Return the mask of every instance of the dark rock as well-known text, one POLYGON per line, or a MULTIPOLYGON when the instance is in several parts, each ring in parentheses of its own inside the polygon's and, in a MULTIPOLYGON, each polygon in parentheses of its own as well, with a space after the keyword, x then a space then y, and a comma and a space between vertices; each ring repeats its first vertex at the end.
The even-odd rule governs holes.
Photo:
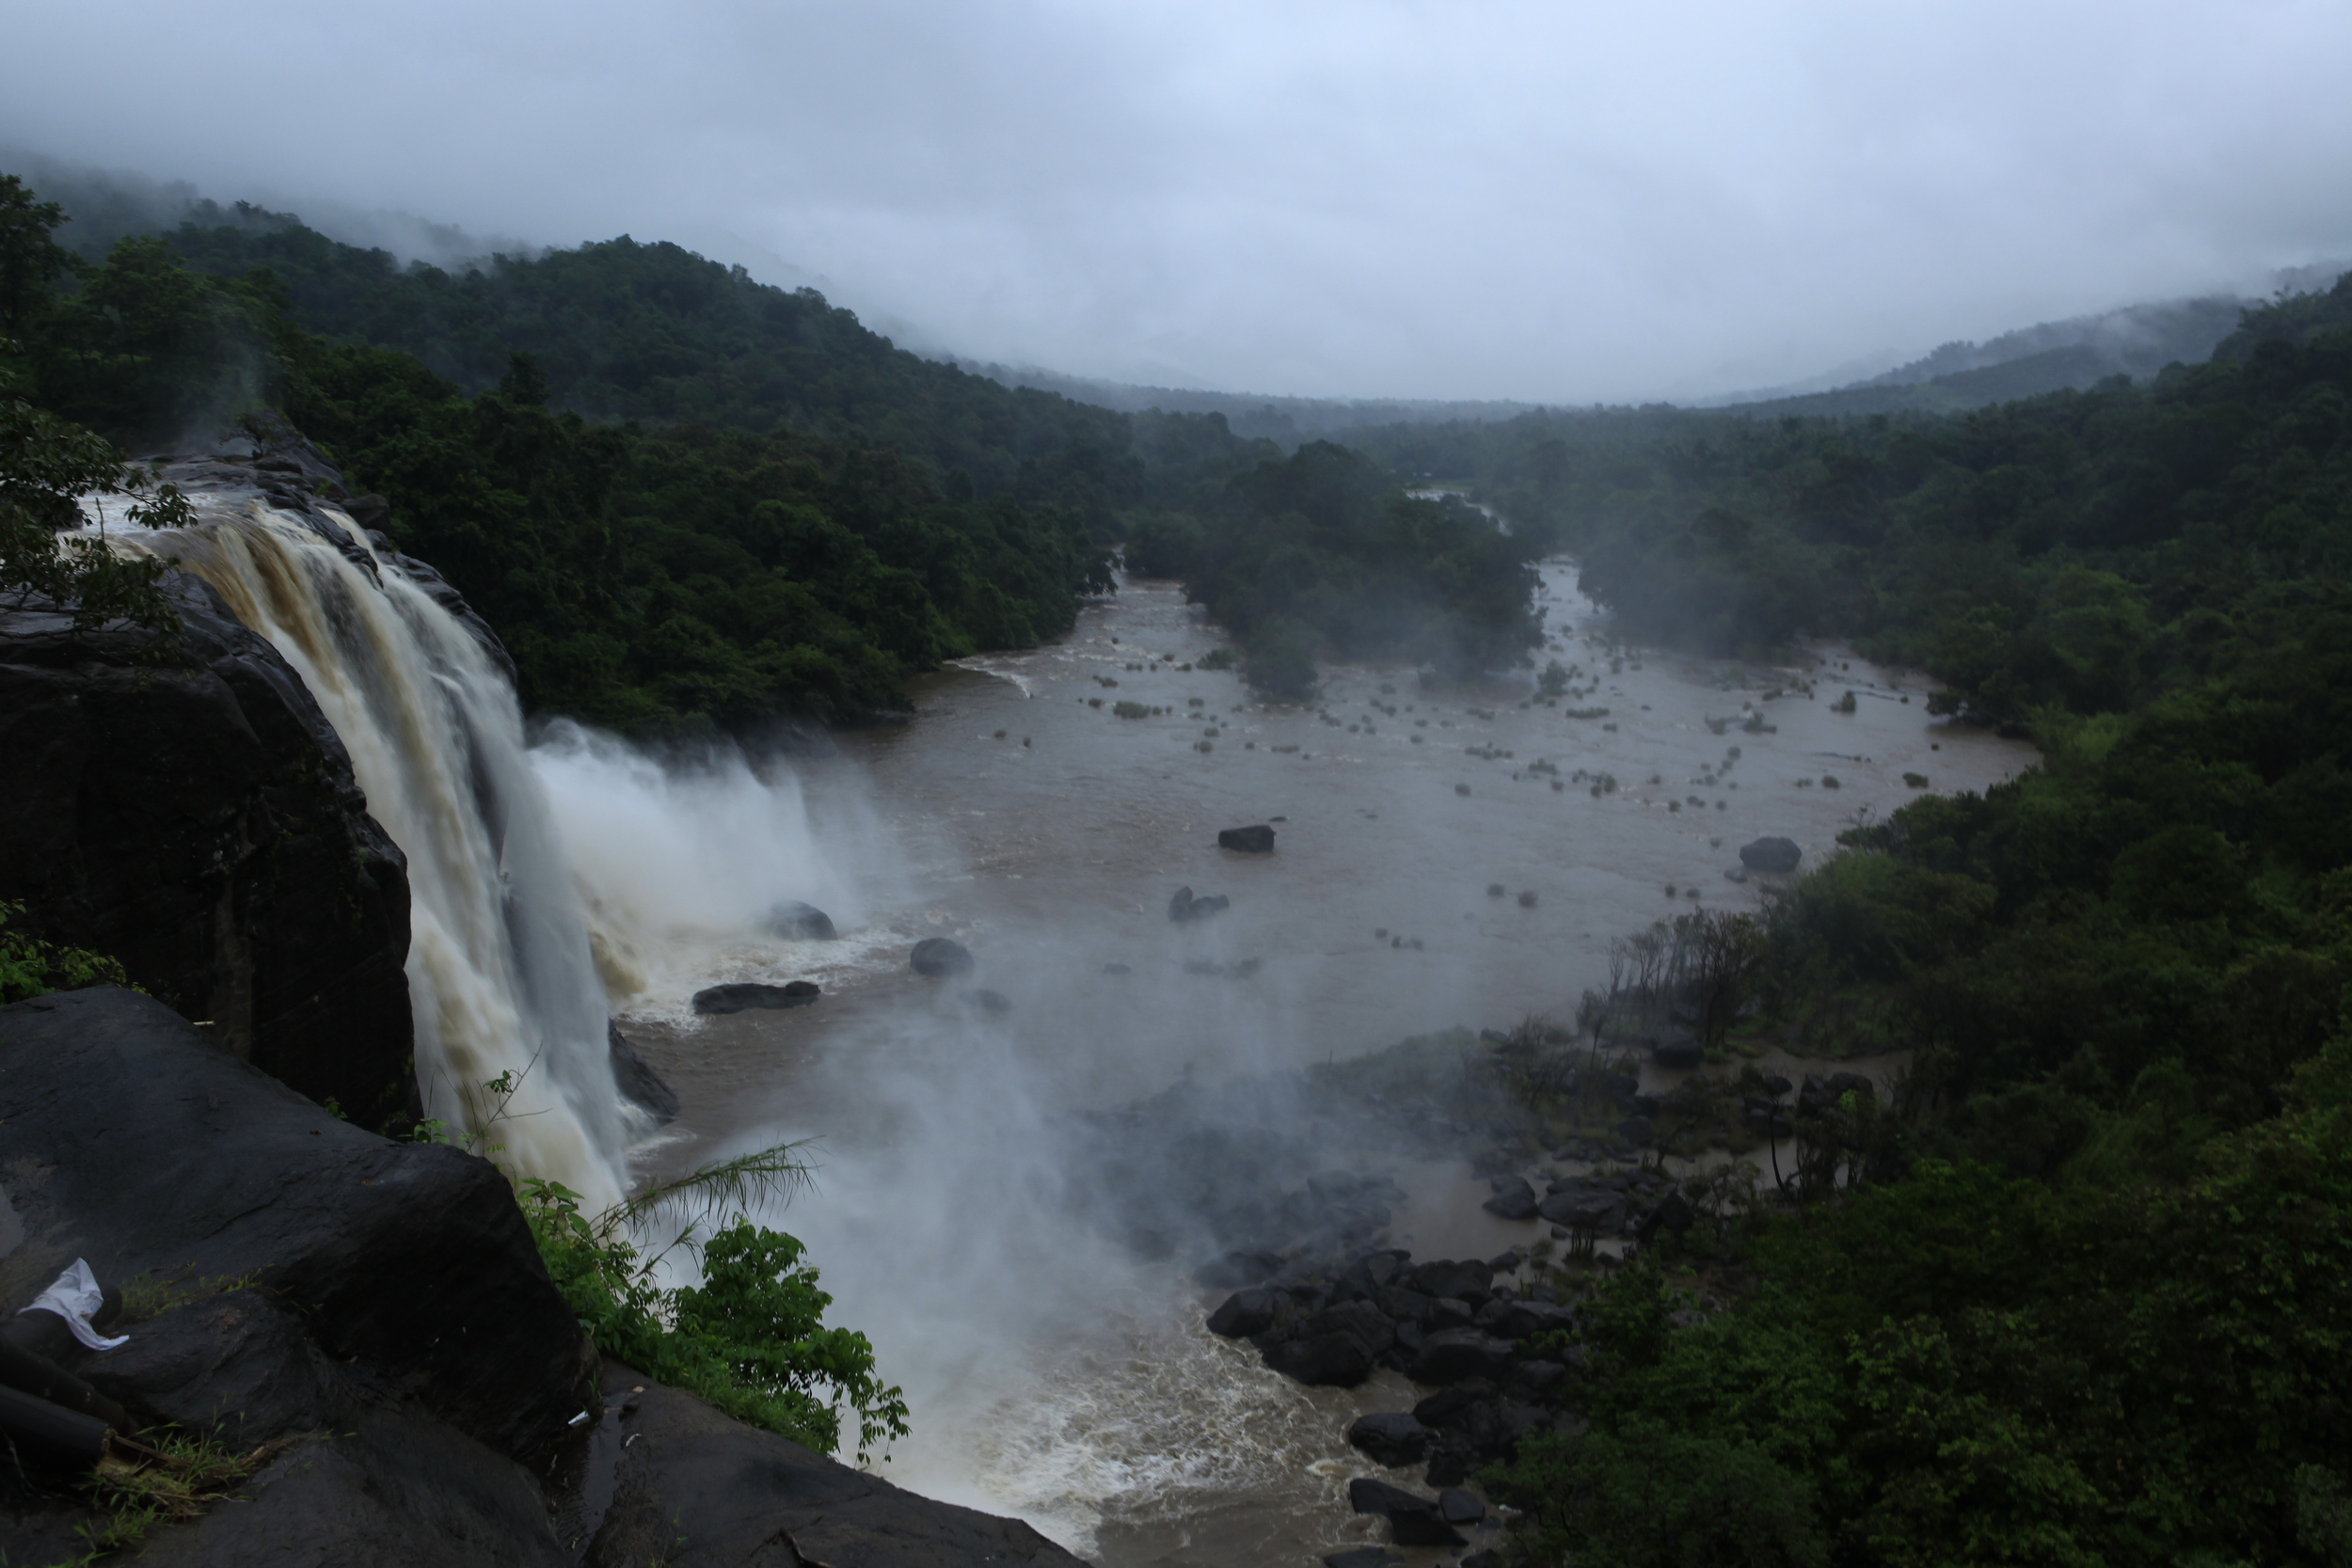
POLYGON ((1486 1260, 1487 1266, 1493 1275, 1514 1274, 1523 1265, 1525 1256, 1521 1248, 1514 1247, 1486 1260))
POLYGON ((1778 874, 1791 873, 1798 867, 1802 854, 1801 848, 1794 841, 1782 837, 1764 837, 1743 846, 1740 851, 1742 865, 1751 870, 1778 874))
POLYGON ((1108 962, 1102 966, 1102 973, 1106 975, 1122 976, 1132 974, 1131 966, 1119 962, 1108 962))
POLYGON ((935 979, 958 976, 972 972, 975 958, 966 948, 949 939, 934 937, 921 940, 913 946, 910 958, 911 967, 919 974, 935 979))
POLYGON ((1283 1260, 1279 1254, 1263 1251, 1232 1251, 1200 1266, 1194 1273, 1194 1282, 1207 1289, 1236 1289, 1263 1282, 1281 1269, 1283 1260))
POLYGON ((1462 1384, 1441 1389, 1419 1402, 1411 1414, 1430 1430, 1446 1430, 1462 1424, 1473 1407, 1495 1393, 1492 1383, 1469 1379, 1462 1384))
POLYGON ((1276 1293, 1261 1287, 1237 1291, 1209 1315, 1205 1324, 1211 1332, 1226 1338, 1246 1338, 1263 1333, 1275 1323, 1277 1312, 1276 1293))
POLYGON ((1370 1478, 1358 1478, 1349 1483, 1350 1504, 1356 1513, 1385 1517, 1389 1522, 1392 1539, 1397 1544, 1417 1546, 1459 1545, 1465 1542, 1439 1514, 1438 1501, 1370 1478))
POLYGON ((1356 1548, 1325 1556, 1322 1560, 1327 1568, 1387 1568, 1387 1565, 1400 1563, 1405 1560, 1384 1548, 1374 1545, 1356 1548))
POLYGON ((965 993, 962 999, 969 1005, 992 1015, 1003 1015, 1012 1010, 1013 1005, 1010 1000, 995 990, 985 989, 979 989, 965 993))
POLYGON ((82 1371, 97 1386, 149 1420, 171 1422, 218 1438, 241 1451, 289 1434, 320 1431, 347 1421, 358 1402, 341 1370, 312 1342, 298 1313, 257 1290, 244 1290, 175 1307, 128 1331, 129 1343, 84 1361, 82 1371))
POLYGON ((1350 1444, 1385 1466, 1396 1467, 1420 1463, 1427 1456, 1431 1441, 1430 1432, 1409 1413, 1373 1413, 1359 1418, 1348 1429, 1347 1437, 1350 1444))
POLYGON ((1255 825, 1220 831, 1217 836, 1218 847, 1226 849, 1250 853, 1270 853, 1274 850, 1275 830, 1269 825, 1255 825))
POLYGON ((1502 1568, 1502 1559, 1496 1550, 1487 1549, 1467 1555, 1461 1560, 1457 1568, 1502 1568))
POLYGON ((345 1568, 456 1568, 476 1563, 509 1568, 559 1568, 573 1561, 551 1529, 546 1502, 532 1471, 437 1422, 406 1411, 362 1407, 317 1440, 297 1442, 236 1489, 239 1501, 152 1537, 138 1555, 141 1563, 168 1568, 238 1568, 260 1563, 330 1563, 345 1568))
POLYGON ((1512 1178, 1481 1206, 1486 1211, 1505 1220, 1524 1220, 1534 1217, 1537 1211, 1537 1200, 1531 1185, 1524 1178, 1512 1178))
POLYGON ((1577 1314, 1569 1307, 1528 1300, 1506 1303, 1490 1331, 1503 1338, 1518 1340, 1538 1334, 1561 1331, 1574 1326, 1577 1314))
POLYGON ((1486 1505, 1473 1494, 1460 1487, 1450 1487, 1441 1491, 1438 1499, 1438 1513, 1447 1523, 1457 1526, 1476 1525, 1486 1518, 1486 1505))
POLYGON ((675 1091, 642 1057, 612 1021, 608 1020, 608 1055, 617 1089, 625 1099, 641 1108, 660 1126, 675 1119, 681 1104, 675 1091))
POLYGON ((1290 1338, 1264 1351, 1265 1363, 1274 1370, 1310 1386, 1354 1386, 1362 1383, 1375 1368, 1375 1356, 1358 1337, 1342 1331, 1290 1338))
POLYGON ((1182 887, 1172 895, 1168 908, 1168 917, 1174 923, 1186 923, 1210 917, 1230 908, 1230 901, 1225 895, 1211 895, 1196 896, 1189 886, 1182 887))
POLYGON ((1352 1511, 1359 1514, 1372 1514, 1393 1519, 1400 1513, 1436 1513, 1436 1500, 1374 1478, 1357 1478, 1348 1482, 1348 1495, 1352 1511))
POLYGON ((606 1508, 582 1507, 565 1521, 565 1539, 586 1537, 580 1568, 636 1568, 655 1561, 764 1568, 823 1563, 838 1568, 1081 1568, 1080 1562, 1025 1524, 924 1498, 779 1437, 738 1423, 691 1395, 654 1384, 619 1363, 607 1362, 604 1386, 609 1400, 625 1393, 636 1407, 616 1418, 610 1440, 589 1452, 576 1493, 582 1501, 609 1496, 606 1508))
POLYGON ((1660 1229, 1679 1233, 1688 1232, 1695 1221, 1695 1212, 1679 1192, 1670 1192, 1642 1223, 1638 1229, 1639 1238, 1645 1243, 1653 1239, 1660 1229))
POLYGON ((1575 1231, 1611 1233, 1622 1226, 1627 1205, 1623 1194, 1581 1184, 1567 1187, 1544 1198, 1539 1211, 1544 1218, 1575 1231))
POLYGON ((1470 1326, 1474 1318, 1475 1310, 1469 1303, 1458 1298, 1436 1298, 1422 1325, 1434 1331, 1470 1326))
POLYGON ((1480 1456, 1464 1433, 1456 1432, 1443 1435, 1434 1449, 1424 1479, 1427 1484, 1440 1488, 1457 1485, 1468 1480, 1480 1462, 1480 1456))
POLYGON ((1619 1122, 1614 1130, 1615 1135, 1622 1143, 1634 1148, 1647 1148, 1655 1142, 1655 1129, 1650 1117, 1643 1116, 1632 1116, 1619 1122))
POLYGON ((1704 1065, 1704 1047, 1696 1037, 1685 1031, 1674 1030, 1661 1036, 1652 1050, 1652 1058, 1660 1068, 1674 1070, 1694 1069, 1704 1065))
POLYGON ((789 900, 776 904, 761 921, 759 928, 768 935, 786 940, 807 940, 829 941, 837 940, 837 932, 832 920, 824 911, 803 902, 789 900))
POLYGON ((1538 1360, 1518 1363, 1513 1370, 1509 1381, 1510 1389, 1532 1401, 1543 1401, 1562 1389, 1567 1382, 1567 1368, 1564 1362, 1538 1360))
POLYGON ((218 594, 196 578, 172 572, 165 585, 184 624, 177 648, 158 653, 152 635, 118 625, 70 638, 67 616, 34 606, 0 611, 0 898, 27 906, 10 930, 119 958, 132 981, 186 1018, 209 1021, 211 1041, 320 1101, 334 1098, 361 1125, 407 1128, 419 1114, 410 1066, 412 1025, 405 964, 409 935, 405 859, 367 812, 344 747, 293 668, 267 641, 238 625, 218 594))
POLYGON ((1417 1325, 1427 1325, 1436 1315, 1438 1304, 1436 1299, 1405 1287, 1386 1286, 1378 1288, 1375 1298, 1382 1310, 1399 1323, 1410 1323, 1417 1325))
POLYGON ((780 986, 758 983, 729 983, 699 990, 691 1000, 696 1014, 723 1015, 756 1009, 786 1009, 812 1005, 818 997, 821 989, 814 982, 799 980, 780 986))
POLYGON ((1442 1330, 1428 1336, 1407 1372, 1414 1382, 1431 1386, 1453 1384, 1473 1377, 1498 1378, 1508 1369, 1511 1346, 1474 1328, 1442 1330))
POLYGON ((1411 1288, 1424 1294, 1440 1299, 1458 1299, 1475 1306, 1483 1303, 1490 1291, 1493 1270, 1485 1261, 1473 1260, 1438 1260, 1416 1266, 1409 1276, 1411 1288))
POLYGON ((1340 1332, 1353 1335, 1362 1342, 1370 1354, 1376 1354, 1395 1342, 1395 1325, 1373 1302, 1358 1300, 1333 1305, 1306 1319, 1305 1333, 1315 1334, 1340 1332))
POLYGON ((331 1361, 362 1360, 479 1443, 519 1459, 540 1452, 592 1399, 593 1360, 576 1317, 550 1282, 505 1180, 491 1164, 446 1146, 393 1143, 330 1117, 289 1088, 205 1042, 157 1000, 103 987, 0 1007, 0 1171, 42 1171, 39 1183, 11 1179, 8 1190, 26 1238, 0 1262, 0 1302, 24 1302, 77 1256, 104 1280, 151 1275, 165 1283, 249 1277, 298 1313, 305 1335, 331 1361))

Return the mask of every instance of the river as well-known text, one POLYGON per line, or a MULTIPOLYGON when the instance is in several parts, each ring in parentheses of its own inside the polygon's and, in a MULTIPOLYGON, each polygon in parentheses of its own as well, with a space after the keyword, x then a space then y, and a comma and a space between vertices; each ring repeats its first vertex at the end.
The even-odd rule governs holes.
MULTIPOLYGON (((1931 790, 1981 789, 2031 765, 2029 748, 1929 716, 1926 681, 1823 647, 1795 670, 1613 650, 1569 562, 1549 562, 1541 587, 1552 657, 1577 671, 1571 696, 1534 705, 1532 674, 1473 689, 1424 689, 1409 670, 1327 667, 1317 707, 1258 705, 1234 673, 1203 667, 1221 638, 1172 583, 1130 579, 1049 647, 977 659, 917 682, 913 721, 838 736, 836 750, 754 766, 724 752, 662 769, 592 736, 558 729, 533 753, 577 864, 623 1028, 682 1094, 682 1119, 638 1151, 641 1166, 673 1170, 785 1138, 816 1138, 817 1185, 770 1220, 807 1240, 842 1322, 866 1330, 914 1414, 883 1473, 924 1493, 1022 1517, 1102 1564, 1300 1564, 1380 1536, 1345 1509, 1346 1479, 1378 1472, 1343 1441, 1352 1414, 1410 1407, 1413 1391, 1391 1372, 1357 1390, 1303 1390, 1205 1331, 1185 1250, 1145 1261, 1073 1219, 1091 1179, 1068 1158, 1067 1113, 1120 1105, 1180 1084, 1220 1085, 1371 1051, 1422 1032, 1571 1015, 1616 937, 1691 908, 1753 908, 1759 885, 1725 878, 1749 839, 1786 835, 1817 862, 1845 828, 1931 790), (803 979, 826 992, 809 1008, 695 1019, 691 992, 718 981, 803 979), (760 913, 785 897, 823 907, 844 932, 832 943, 759 937, 760 913), (972 949, 975 974, 935 984, 906 969, 908 946, 937 934, 972 949), (1215 919, 1174 925, 1166 911, 1179 886, 1232 900, 1215 919), (1218 829, 1271 822, 1273 855, 1218 849, 1218 829)), ((1396 1163, 1409 1197, 1390 1229, 1420 1256, 1483 1256, 1531 1231, 1482 1215, 1468 1170, 1396 1163)))

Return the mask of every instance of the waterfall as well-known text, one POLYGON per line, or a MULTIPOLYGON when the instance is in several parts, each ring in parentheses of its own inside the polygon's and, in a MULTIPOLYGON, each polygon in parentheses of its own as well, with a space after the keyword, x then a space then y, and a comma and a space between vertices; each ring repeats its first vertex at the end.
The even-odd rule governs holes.
POLYGON ((331 543, 310 523, 257 500, 231 507, 199 502, 202 527, 137 536, 133 547, 150 548, 211 584, 245 626, 268 640, 298 673, 343 742, 372 814, 407 856, 413 935, 405 966, 415 1018, 415 1067, 426 1116, 480 1137, 478 1148, 516 1172, 555 1180, 581 1194, 592 1212, 624 1196, 627 1117, 609 1066, 606 1005, 569 862, 526 752, 520 707, 511 683, 465 627, 371 548, 364 533, 339 514, 327 514, 348 541, 331 543), (503 1078, 511 1095, 485 1088, 503 1078))

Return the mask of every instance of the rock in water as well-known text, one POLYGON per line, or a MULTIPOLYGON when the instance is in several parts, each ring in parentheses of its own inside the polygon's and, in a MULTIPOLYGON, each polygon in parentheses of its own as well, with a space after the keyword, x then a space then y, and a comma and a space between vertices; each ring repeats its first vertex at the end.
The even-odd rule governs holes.
POLYGON ((788 900, 776 904, 760 922, 760 928, 765 934, 787 940, 836 940, 837 932, 833 922, 824 911, 803 902, 788 900))
POLYGON ((1497 1190, 1481 1207, 1502 1218, 1512 1220, 1523 1220, 1534 1217, 1538 1209, 1538 1201, 1529 1182, 1524 1178, 1513 1178, 1497 1190))
POLYGON ((1785 874, 1794 872, 1800 863, 1802 852, 1797 843, 1784 837, 1764 837, 1750 843, 1740 847, 1740 854, 1743 865, 1749 869, 1770 873, 1785 874))
POLYGON ((1274 850, 1275 830, 1269 825, 1261 824, 1220 831, 1217 840, 1219 847, 1227 849, 1249 853, 1270 853, 1274 850))
POLYGON ((952 977, 970 973, 974 966, 974 958, 970 952, 960 944, 947 939, 935 937, 923 940, 914 944, 910 957, 911 967, 918 974, 932 979, 952 977))
POLYGON ((645 1111, 660 1125, 666 1124, 676 1117, 681 1104, 674 1090, 642 1057, 617 1028, 617 1022, 608 1020, 608 1052, 616 1087, 624 1098, 645 1111))
POLYGON ((1347 1431, 1349 1444, 1385 1466, 1397 1467, 1420 1463, 1427 1457, 1432 1438, 1427 1429, 1408 1412, 1372 1413, 1358 1418, 1347 1431))
POLYGON ((1213 1333, 1225 1338, 1246 1338, 1264 1332, 1273 1325, 1276 1312, 1276 1292, 1261 1288, 1239 1290, 1208 1316, 1205 1326, 1213 1333))
POLYGON ((820 995, 820 988, 814 982, 800 980, 778 986, 757 983, 731 983, 707 989, 696 993, 691 1001, 697 1014, 722 1015, 755 1009, 784 1009, 810 1005, 820 995))
POLYGON ((1350 1502, 1356 1513, 1380 1515, 1389 1519, 1392 1541, 1401 1545, 1447 1546, 1466 1544, 1464 1539, 1439 1515, 1439 1502, 1370 1478, 1359 1478, 1349 1483, 1350 1502))
POLYGON ((1168 905, 1168 918, 1174 923, 1184 923, 1209 917, 1230 908, 1230 900, 1224 895, 1195 895, 1189 886, 1179 887, 1168 905))

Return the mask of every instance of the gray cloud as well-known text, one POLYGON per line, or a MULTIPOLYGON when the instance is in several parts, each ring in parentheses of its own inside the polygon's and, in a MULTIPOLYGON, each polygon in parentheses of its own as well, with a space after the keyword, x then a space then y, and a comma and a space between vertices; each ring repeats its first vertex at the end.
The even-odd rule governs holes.
POLYGON ((10 0, 0 68, 0 142, 197 182, 211 196, 389 208, 548 244, 629 233, 676 240, 790 284, 819 277, 829 294, 929 347, 1085 373, 1279 392, 1596 400, 1719 392, 2124 302, 2262 280, 2268 270, 2352 253, 2352 95, 2341 90, 2352 10, 2312 3, 1866 3, 1454 4, 1351 0, 1279 5, 867 0, 860 5, 530 3, 86 0, 71 7, 10 0))

